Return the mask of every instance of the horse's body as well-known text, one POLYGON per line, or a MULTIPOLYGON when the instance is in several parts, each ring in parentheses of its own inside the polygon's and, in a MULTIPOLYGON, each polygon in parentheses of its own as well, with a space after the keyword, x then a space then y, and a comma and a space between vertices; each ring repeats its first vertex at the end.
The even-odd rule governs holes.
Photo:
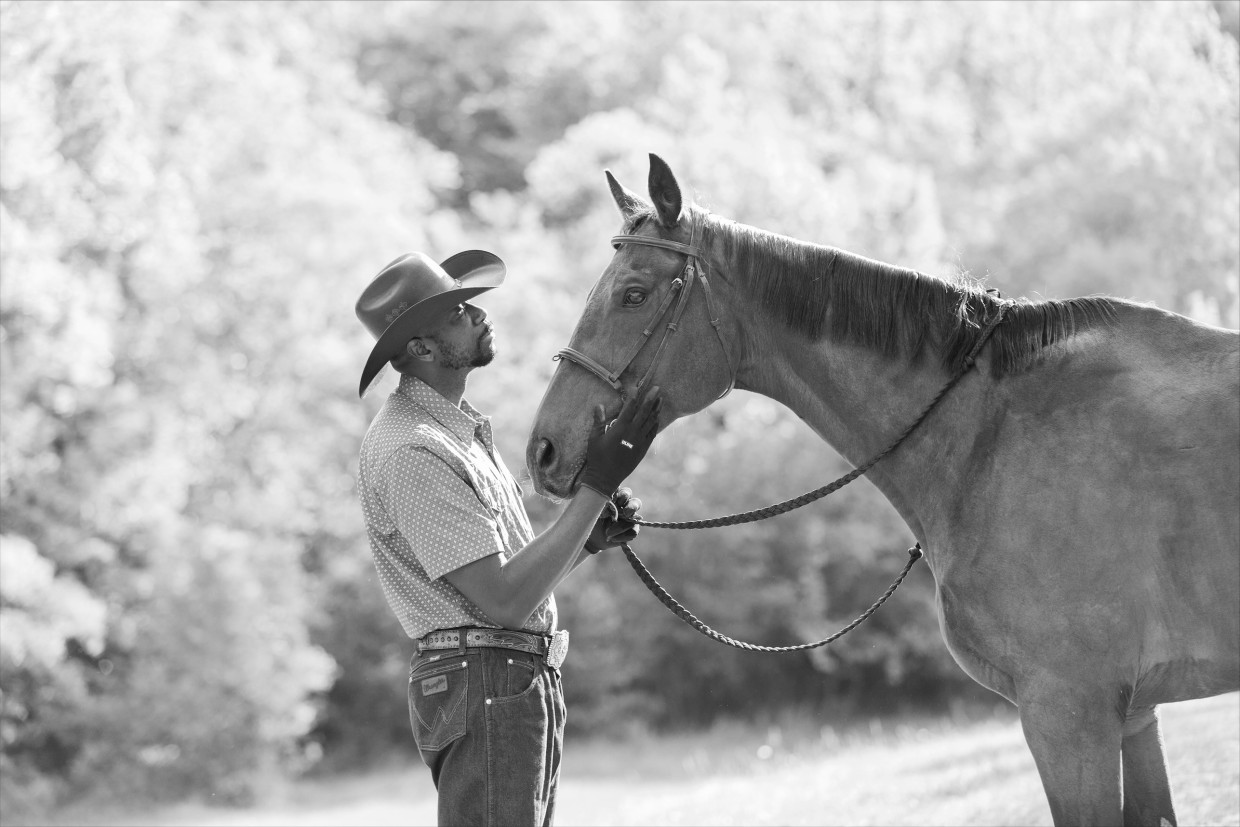
MULTIPOLYGON (((1155 705, 1240 689, 1240 335, 1119 299, 1013 304, 970 371, 909 439, 868 473, 921 542, 936 581, 940 624, 950 652, 971 677, 1017 705, 1056 823, 1175 823, 1155 705)), ((651 380, 662 388, 666 422, 702 410, 732 384, 785 403, 851 462, 862 463, 908 425, 943 383, 1000 302, 982 291, 727 222, 686 204, 667 165, 652 156, 651 207, 609 178, 628 233, 685 242, 698 221, 724 347, 709 331, 705 302, 693 299, 651 380)), ((571 347, 603 363, 637 338, 686 258, 674 251, 623 243, 590 298, 571 347)), ((594 404, 618 405, 617 394, 586 371, 561 365, 547 391, 529 443, 528 464, 538 489, 563 496, 574 490, 594 404)), ((651 365, 653 346, 624 375, 630 385, 651 365)))

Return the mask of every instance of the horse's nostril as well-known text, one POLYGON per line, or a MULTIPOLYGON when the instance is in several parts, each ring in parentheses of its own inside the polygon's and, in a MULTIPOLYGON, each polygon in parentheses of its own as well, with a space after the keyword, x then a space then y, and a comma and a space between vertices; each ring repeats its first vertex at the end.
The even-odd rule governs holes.
POLYGON ((554 464, 556 456, 556 452, 552 443, 547 439, 543 438, 538 441, 535 451, 535 467, 543 470, 547 470, 554 464))

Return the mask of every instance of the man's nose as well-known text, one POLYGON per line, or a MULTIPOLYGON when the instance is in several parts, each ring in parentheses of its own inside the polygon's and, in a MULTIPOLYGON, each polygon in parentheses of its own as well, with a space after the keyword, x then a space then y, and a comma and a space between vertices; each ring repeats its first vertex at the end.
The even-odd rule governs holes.
POLYGON ((470 304, 466 304, 471 316, 472 321, 476 325, 482 324, 488 318, 487 313, 483 308, 470 304))

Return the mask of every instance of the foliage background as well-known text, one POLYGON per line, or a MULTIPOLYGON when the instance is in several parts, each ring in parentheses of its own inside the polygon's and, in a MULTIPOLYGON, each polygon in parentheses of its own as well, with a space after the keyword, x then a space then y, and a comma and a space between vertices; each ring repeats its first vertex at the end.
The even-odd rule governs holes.
MULTIPOLYGON (((75 799, 250 801, 270 778, 355 768, 413 748, 403 701, 408 642, 381 598, 354 495, 357 444, 389 385, 360 404, 352 389, 370 342, 351 312, 356 295, 382 264, 404 250, 494 249, 509 262, 510 283, 487 298, 505 347, 496 364, 471 382, 470 400, 494 416, 499 449, 517 466, 535 406, 618 224, 601 169, 642 192, 648 151, 665 157, 702 205, 736 220, 934 273, 971 272, 1007 294, 1049 298, 1101 293, 1132 297, 1233 328, 1240 324, 1240 3, 1232 2, 339 2, 7 2, 0 2, 0 803, 7 819, 75 799)), ((937 633, 929 575, 914 576, 862 633, 814 655, 773 658, 716 648, 660 610, 616 556, 581 571, 558 592, 575 644, 566 672, 573 729, 592 732, 758 718, 798 710, 829 716, 944 707, 984 696, 950 660, 937 633)), ((869 604, 902 563, 907 529, 864 481, 806 512, 722 533, 642 535, 640 549, 665 583, 711 625, 761 643, 821 638, 869 604)), ((632 481, 652 517, 706 516, 793 496, 843 472, 844 462, 773 402, 738 393, 662 438, 632 481)), ((560 506, 529 496, 535 526, 551 522, 560 506)))

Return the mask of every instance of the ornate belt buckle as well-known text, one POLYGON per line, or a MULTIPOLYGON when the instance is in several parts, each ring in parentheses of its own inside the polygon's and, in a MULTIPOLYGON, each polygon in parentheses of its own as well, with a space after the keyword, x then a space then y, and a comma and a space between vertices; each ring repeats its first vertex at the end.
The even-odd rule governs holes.
POLYGON ((564 661, 568 650, 569 638, 569 632, 566 630, 559 630, 552 634, 548 643, 548 649, 545 656, 545 660, 548 666, 558 669, 564 661))

